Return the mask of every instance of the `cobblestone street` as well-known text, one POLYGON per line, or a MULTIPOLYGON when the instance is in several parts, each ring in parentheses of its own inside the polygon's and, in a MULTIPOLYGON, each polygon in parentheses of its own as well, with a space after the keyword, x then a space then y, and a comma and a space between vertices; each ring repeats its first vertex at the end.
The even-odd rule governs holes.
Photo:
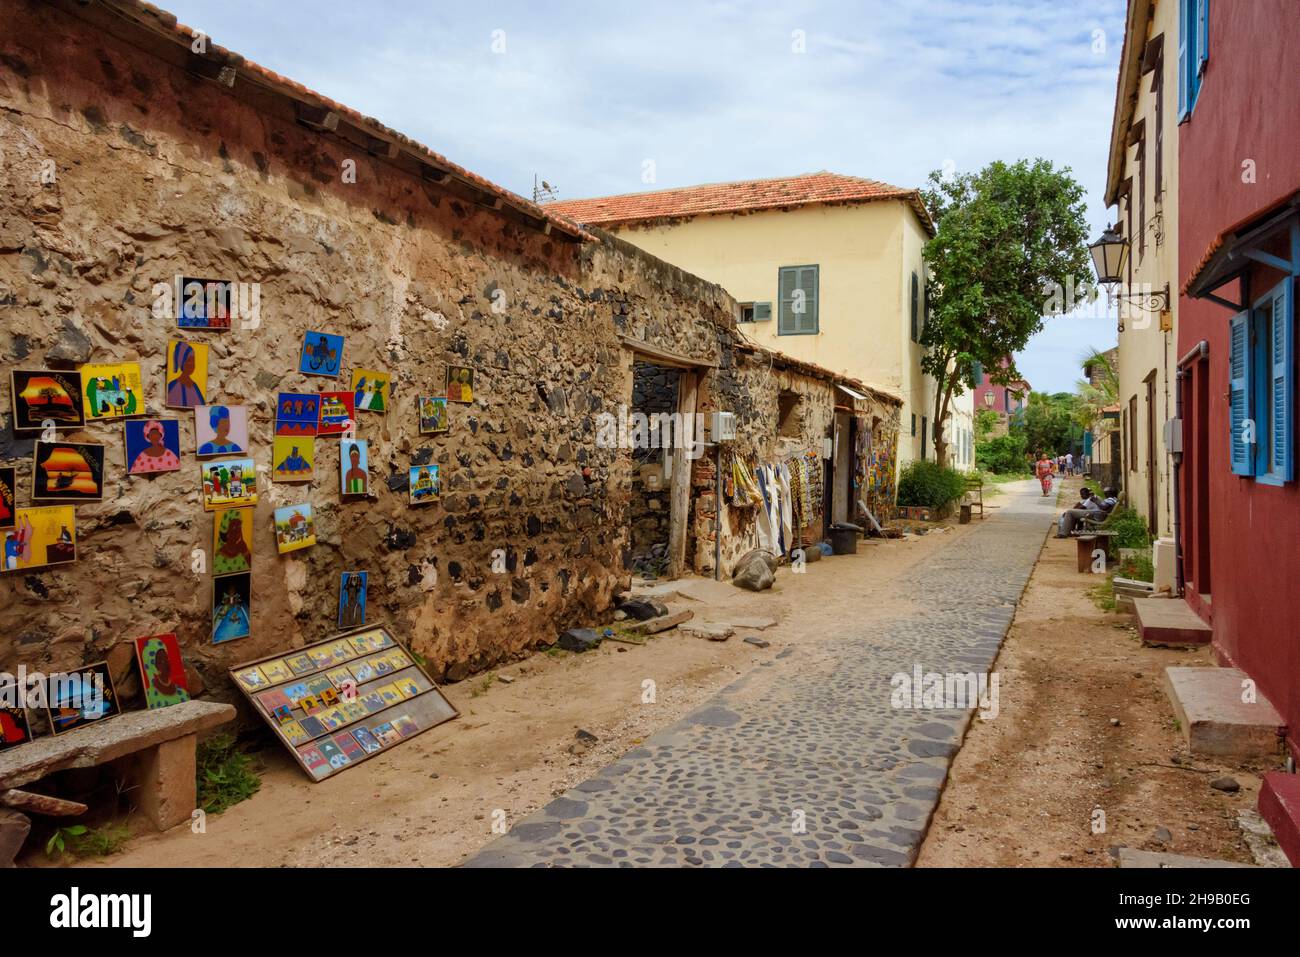
POLYGON ((816 652, 789 648, 724 689, 718 697, 525 819, 470 860, 466 866, 906 866, 913 861, 971 712, 891 708, 891 677, 898 672, 981 673, 990 670, 1055 511, 1055 496, 1043 498, 1033 482, 1006 485, 986 521, 912 570, 908 612, 880 619, 866 606, 855 621, 832 620, 812 607, 798 613, 806 631, 841 630, 842 637, 821 643, 816 652))

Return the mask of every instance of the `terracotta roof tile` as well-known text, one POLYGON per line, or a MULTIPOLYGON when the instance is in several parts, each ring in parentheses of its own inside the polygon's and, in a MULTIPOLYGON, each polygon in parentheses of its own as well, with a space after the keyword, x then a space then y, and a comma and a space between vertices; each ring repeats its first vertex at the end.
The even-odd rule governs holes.
POLYGON ((547 203, 544 207, 583 224, 607 226, 643 221, 794 207, 815 204, 853 203, 892 200, 908 202, 930 234, 934 232, 933 222, 918 190, 901 188, 877 181, 822 171, 793 177, 710 184, 683 188, 547 203))

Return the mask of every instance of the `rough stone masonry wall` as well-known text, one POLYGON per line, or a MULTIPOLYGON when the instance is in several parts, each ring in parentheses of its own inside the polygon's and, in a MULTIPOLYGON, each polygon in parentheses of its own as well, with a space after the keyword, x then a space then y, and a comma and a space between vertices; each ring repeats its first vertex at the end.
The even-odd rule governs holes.
MULTIPOLYGON (((428 660, 435 674, 455 679, 553 639, 556 625, 595 623, 623 582, 631 456, 595 444, 595 417, 630 399, 632 360, 620 332, 692 358, 715 362, 734 334, 734 303, 722 290, 608 238, 578 247, 450 197, 427 196, 418 181, 336 139, 251 109, 220 84, 185 73, 33 0, 11 0, 0 52, 0 373, 19 366, 71 368, 87 360, 139 360, 151 413, 162 413, 163 353, 174 323, 150 315, 151 288, 179 274, 261 283, 261 326, 189 335, 212 344, 212 396, 248 406, 261 495, 256 514, 251 638, 215 647, 208 640, 210 578, 191 572, 191 551, 211 548, 212 517, 201 508, 191 413, 176 413, 182 422, 183 470, 151 479, 124 475, 121 424, 97 424, 71 436, 108 444, 106 500, 77 508, 79 562, 38 572, 0 576, 0 668, 67 669, 111 655, 122 661, 122 643, 137 636, 174 630, 193 669, 214 692, 230 695, 225 670, 236 662, 318 640, 334 631, 339 572, 355 568, 370 571, 369 619, 384 621, 428 660), (395 375, 393 408, 386 417, 359 412, 359 437, 369 440, 373 496, 366 502, 339 502, 336 440, 318 440, 318 476, 310 488, 267 483, 274 394, 331 385, 296 373, 300 339, 309 327, 347 336, 342 389, 352 366, 390 369, 395 375), (476 369, 475 403, 452 407, 450 435, 417 435, 414 396, 440 390, 448 362, 476 369), (315 504, 319 545, 285 557, 275 554, 271 509, 305 499, 315 504), (443 469, 443 500, 415 510, 387 484, 423 455, 443 469), (356 184, 340 181, 343 160, 356 160, 356 184), (507 572, 491 570, 493 549, 507 550, 507 572), (54 182, 40 182, 44 162, 54 161, 54 182), (496 292, 504 292, 505 311, 491 309, 496 292)), ((19 468, 19 505, 29 504, 31 442, 16 441, 5 421, 0 461, 19 468)))

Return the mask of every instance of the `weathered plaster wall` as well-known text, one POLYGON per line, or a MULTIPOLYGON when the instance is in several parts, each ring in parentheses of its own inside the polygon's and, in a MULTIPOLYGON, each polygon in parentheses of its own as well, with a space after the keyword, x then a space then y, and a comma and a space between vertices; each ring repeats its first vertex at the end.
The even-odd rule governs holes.
MULTIPOLYGON (((104 657, 131 637, 176 630, 187 659, 215 692, 228 693, 224 670, 233 663, 319 639, 334 630, 339 572, 352 568, 370 571, 370 619, 387 621, 442 675, 457 678, 554 638, 555 627, 596 621, 625 577, 630 455, 596 446, 594 417, 630 400, 632 359, 619 334, 713 362, 734 334, 734 304, 722 290, 609 239, 577 247, 432 190, 362 150, 249 107, 233 92, 94 32, 67 14, 27 0, 13 0, 0 45, 0 356, 3 369, 118 359, 141 362, 150 412, 162 413, 163 353, 174 327, 150 315, 151 288, 179 274, 261 283, 261 327, 195 335, 212 345, 211 391, 224 402, 248 404, 262 496, 256 511, 252 638, 214 647, 208 641, 210 578, 191 572, 192 549, 210 550, 212 518, 201 508, 191 414, 182 413, 183 470, 151 479, 125 476, 121 425, 92 425, 79 435, 109 445, 106 500, 78 508, 79 561, 74 565, 0 579, 0 667, 68 668, 104 657), (310 327, 348 336, 341 389, 354 365, 395 372, 394 407, 385 418, 360 412, 358 436, 369 440, 373 494, 368 502, 339 502, 336 440, 318 440, 318 475, 311 488, 267 483, 274 393, 330 386, 296 373, 300 336, 310 327), (454 407, 450 435, 417 435, 414 396, 440 389, 448 363, 476 368, 476 402, 454 407), (272 507, 305 500, 315 504, 319 545, 291 556, 274 553, 272 507), (398 487, 414 457, 427 457, 443 468, 443 500, 414 510, 398 487), (494 549, 507 551, 506 573, 491 571, 494 549), (349 158, 356 163, 356 183, 343 183, 340 170, 349 158), (46 161, 54 164, 54 182, 40 182, 46 161)), ((28 504, 31 443, 15 441, 6 420, 0 462, 19 467, 19 505, 28 504)))

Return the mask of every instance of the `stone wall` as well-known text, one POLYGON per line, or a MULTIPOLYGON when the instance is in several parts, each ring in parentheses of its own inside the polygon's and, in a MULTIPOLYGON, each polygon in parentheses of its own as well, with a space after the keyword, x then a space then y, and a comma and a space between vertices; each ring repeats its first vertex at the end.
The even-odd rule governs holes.
MULTIPOLYGON (((369 619, 386 622, 428 661, 434 674, 454 679, 528 651, 563 627, 598 622, 625 581, 631 455, 595 443, 595 416, 630 400, 633 359, 621 336, 719 367, 701 390, 742 415, 742 446, 761 445, 772 399, 744 394, 732 355, 735 304, 722 290, 607 237, 576 245, 422 183, 385 160, 240 97, 245 86, 225 87, 89 27, 70 13, 28 0, 12 0, 0 47, 0 357, 3 368, 72 367, 87 360, 140 361, 149 412, 162 413, 164 352, 175 325, 151 315, 152 288, 181 274, 261 284, 260 326, 189 335, 212 344, 211 393, 221 401, 248 405, 261 494, 256 513, 251 638, 216 646, 209 642, 210 577, 192 572, 192 552, 211 549, 212 517, 201 508, 192 414, 181 412, 183 470, 150 478, 125 476, 120 422, 65 436, 106 443, 109 463, 105 501, 77 508, 77 564, 0 577, 0 668, 67 669, 111 655, 120 663, 127 639, 175 630, 197 680, 229 697, 225 671, 234 663, 315 641, 334 632, 339 572, 362 568, 370 573, 369 619), (369 440, 372 494, 367 501, 339 500, 337 440, 319 439, 317 477, 309 488, 267 482, 275 392, 348 386, 351 367, 390 369, 396 381, 388 415, 359 413, 358 437, 369 440), (448 364, 472 366, 476 374, 474 404, 452 406, 450 434, 424 437, 416 432, 415 396, 441 390, 448 364), (347 336, 344 370, 336 385, 296 373, 300 340, 308 328, 347 336), (310 500, 316 508, 318 545, 290 555, 276 555, 271 518, 273 506, 310 500), (444 471, 441 502, 411 509, 403 485, 408 465, 428 460, 444 471), (355 182, 344 182, 345 160, 355 163, 355 182)), ((6 420, 0 462, 19 468, 19 505, 29 504, 31 442, 16 441, 6 420)))

